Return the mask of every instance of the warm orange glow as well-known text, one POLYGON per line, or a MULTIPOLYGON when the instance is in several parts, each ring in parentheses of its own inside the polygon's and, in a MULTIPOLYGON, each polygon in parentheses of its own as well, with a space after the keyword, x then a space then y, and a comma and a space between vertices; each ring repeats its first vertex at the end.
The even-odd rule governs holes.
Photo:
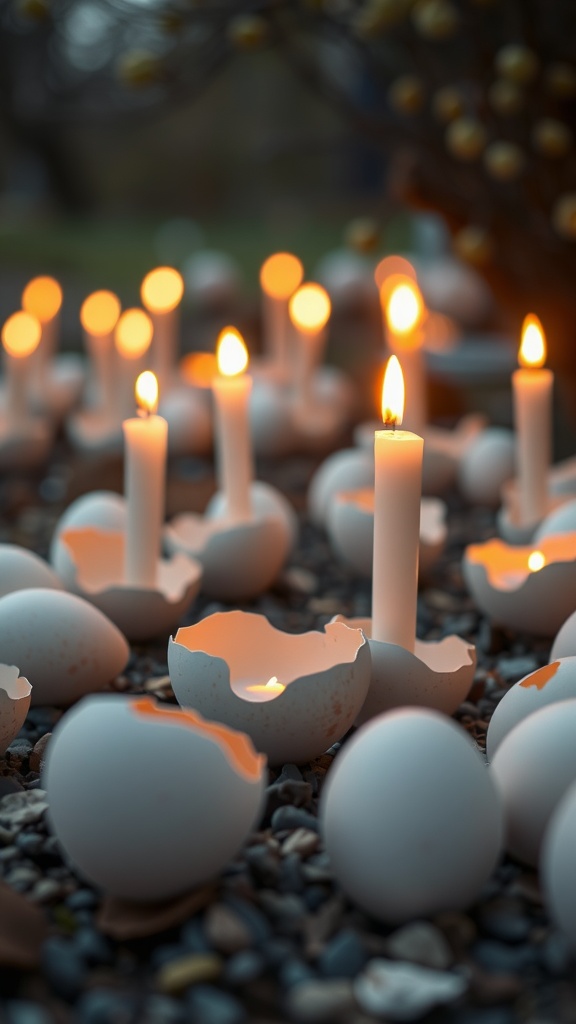
POLYGON ((59 311, 62 304, 62 288, 56 280, 48 276, 41 276, 31 280, 26 286, 22 295, 22 306, 25 311, 37 317, 41 323, 45 323, 53 319, 59 311))
POLYGON ((143 280, 141 287, 141 298, 144 305, 150 312, 161 313, 168 312, 177 307, 182 298, 184 290, 184 282, 182 277, 176 269, 169 267, 159 267, 149 272, 143 280))
POLYGON ((304 333, 317 334, 326 324, 331 314, 331 304, 330 299, 325 289, 316 283, 309 283, 302 286, 293 294, 289 304, 289 314, 293 324, 304 333))
POLYGON ((385 371, 382 390, 382 418, 385 425, 398 426, 402 423, 404 412, 405 390, 403 373, 399 362, 396 356, 392 355, 389 359, 385 371))
POLYGON ((236 376, 244 372, 248 365, 248 352, 242 336, 234 327, 227 327, 220 333, 217 343, 216 355, 218 371, 222 376, 236 376))
POLYGON ((4 348, 9 355, 15 358, 25 358, 31 355, 37 348, 41 338, 42 330, 40 321, 34 316, 26 312, 20 311, 12 315, 4 324, 1 335, 4 348))
POLYGON ((156 376, 153 372, 147 370, 141 373, 136 380, 135 389, 135 395, 140 410, 147 414, 151 414, 156 412, 158 407, 158 398, 159 394, 158 383, 156 376))
POLYGON ((384 304, 385 315, 388 327, 394 335, 409 335, 416 329, 422 319, 424 311, 424 305, 420 291, 416 283, 408 278, 400 277, 394 284, 384 304))
POLYGON ((280 683, 276 676, 269 679, 265 684, 253 684, 246 686, 246 692, 255 693, 268 693, 278 695, 282 693, 286 689, 285 685, 280 683))
POLYGON ((115 331, 115 345, 120 355, 128 359, 137 359, 144 355, 150 346, 153 334, 153 326, 149 316, 142 309, 132 308, 123 312, 117 323, 115 331))
POLYGON ((211 386, 214 377, 218 371, 217 361, 214 353, 210 352, 199 351, 186 354, 182 359, 180 363, 180 370, 183 378, 187 383, 200 388, 207 388, 211 386))
POLYGON ((528 567, 531 572, 536 572, 541 570, 546 565, 546 558, 543 552, 539 550, 535 550, 528 556, 528 567))
POLYGON ((399 277, 408 278, 416 281, 417 277, 416 272, 409 260, 401 256, 395 255, 390 255, 383 258, 377 265, 374 271, 374 278, 380 293, 388 280, 399 277))
POLYGON ((301 261, 294 255, 284 252, 272 254, 263 264, 260 271, 260 283, 264 292, 272 298, 281 299, 289 299, 301 283, 304 271, 301 261))
POLYGON ((114 293, 104 290, 93 292, 84 300, 80 312, 80 319, 82 326, 87 333, 97 336, 104 336, 110 334, 114 329, 120 316, 121 306, 120 301, 114 293))
POLYGON ((519 364, 524 367, 531 368, 539 368, 544 365, 546 358, 546 344, 544 332, 539 318, 533 314, 528 314, 525 318, 523 323, 520 347, 518 357, 519 364))

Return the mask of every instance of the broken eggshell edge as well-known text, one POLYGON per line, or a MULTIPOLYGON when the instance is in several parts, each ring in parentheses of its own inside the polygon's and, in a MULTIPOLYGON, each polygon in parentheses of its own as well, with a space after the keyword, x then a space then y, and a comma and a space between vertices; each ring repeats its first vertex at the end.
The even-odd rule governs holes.
POLYGON ((22 728, 30 706, 32 687, 27 679, 20 676, 18 667, 12 665, 0 664, 0 757, 4 756, 6 750, 22 728))

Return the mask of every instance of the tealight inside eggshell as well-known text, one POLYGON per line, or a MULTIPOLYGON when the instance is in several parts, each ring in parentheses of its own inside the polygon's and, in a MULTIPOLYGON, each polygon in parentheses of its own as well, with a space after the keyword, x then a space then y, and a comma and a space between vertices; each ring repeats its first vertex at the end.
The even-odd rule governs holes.
POLYGON ((529 674, 512 686, 497 705, 489 724, 486 737, 486 749, 488 760, 492 759, 503 740, 522 720, 551 704, 571 699, 576 699, 576 656, 557 659, 529 674))
POLYGON ((500 793, 505 815, 506 848, 511 855, 535 868, 538 864, 541 842, 552 813, 572 782, 576 780, 576 699, 546 706, 518 724, 503 740, 496 752, 491 764, 490 771, 500 793))
POLYGON ((0 597, 15 591, 37 587, 64 590, 63 582, 50 566, 41 558, 33 552, 13 544, 0 544, 0 597))
POLYGON ((574 883, 574 852, 576 848, 576 781, 568 789, 558 804, 549 822, 543 841, 540 862, 540 878, 545 904, 553 922, 564 934, 568 940, 573 951, 576 951, 576 887, 574 883))
POLYGON ((498 792, 478 751, 461 728, 451 720, 432 710, 406 708, 383 714, 363 726, 339 752, 326 778, 320 801, 321 830, 334 875, 348 896, 365 911, 390 925, 439 912, 466 908, 475 898, 497 863, 502 844, 503 818, 498 792))
POLYGON ((87 693, 104 689, 125 667, 131 651, 123 635, 104 614, 80 597, 62 591, 35 588, 12 593, 0 598, 0 655, 5 663, 17 665, 33 686, 32 702, 36 705, 69 706, 87 693))
POLYGON ((32 688, 28 680, 20 676, 19 669, 13 665, 0 664, 0 757, 4 756, 7 748, 23 726, 30 705, 32 688))
POLYGON ((49 824, 68 858, 82 875, 111 895, 128 900, 151 902, 173 898, 212 878, 234 857, 260 818, 267 772, 265 758, 256 754, 247 736, 205 721, 195 713, 157 704, 149 698, 128 698, 116 695, 87 698, 63 717, 55 729, 48 749, 42 783, 47 792, 49 824))
POLYGON ((512 431, 498 427, 488 427, 478 434, 470 444, 460 462, 458 470, 458 486, 464 497, 472 504, 478 504, 496 507, 500 504, 502 485, 515 474, 515 440, 512 431))

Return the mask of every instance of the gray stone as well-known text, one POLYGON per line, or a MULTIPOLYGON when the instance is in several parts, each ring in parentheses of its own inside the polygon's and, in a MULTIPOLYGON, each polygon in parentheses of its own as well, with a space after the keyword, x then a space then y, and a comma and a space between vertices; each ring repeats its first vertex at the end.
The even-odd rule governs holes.
POLYGON ((502 657, 498 659, 497 666, 498 672, 502 680, 506 683, 515 683, 527 675, 535 671, 539 666, 538 660, 533 655, 523 655, 516 657, 502 657))
POLYGON ((107 988, 95 988, 83 994, 76 1007, 78 1018, 83 1024, 134 1024, 135 1002, 131 996, 122 992, 107 988))
POLYGON ((6 1003, 6 1024, 52 1024, 53 1018, 40 1004, 22 1000, 14 1000, 6 1003))
POLYGON ((280 850, 283 857, 291 854, 296 853, 303 859, 309 857, 317 851, 320 843, 320 838, 317 832, 304 828, 298 828, 285 839, 280 850))
POLYGON ((220 952, 227 954, 235 953, 248 948, 252 945, 253 939, 250 929, 231 907, 221 903, 214 903, 207 909, 204 920, 204 931, 207 939, 212 947, 220 952))
POLYGON ((30 790, 20 792, 10 793, 0 799, 0 824, 9 829, 19 829, 27 825, 39 821, 48 807, 45 790, 37 789, 30 790))
POLYGON ((317 964, 320 973, 327 977, 353 978, 363 969, 367 962, 368 956, 358 935, 351 929, 343 929, 334 936, 327 944, 318 959, 317 964))
POLYGON ((274 831, 278 831, 296 829, 302 828, 317 832, 319 827, 317 819, 311 814, 301 808, 296 807, 289 805, 285 805, 277 808, 272 815, 271 824, 274 831))
POLYGON ((83 987, 86 975, 86 967, 83 958, 75 948, 71 940, 58 937, 51 937, 44 943, 42 951, 42 968, 44 975, 54 992, 62 998, 71 1001, 77 998, 83 987))
POLYGON ((331 1024, 336 1021, 345 1021, 349 1019, 355 1008, 355 1003, 351 981, 347 979, 329 979, 325 980, 307 980, 290 988, 287 993, 286 1000, 286 1010, 292 1019, 303 1024, 331 1024))
POLYGON ((188 992, 186 999, 187 1006, 193 1020, 207 1024, 242 1024, 247 1018, 246 1010, 236 998, 225 992, 213 986, 207 985, 197 985, 188 992))
POLYGON ((246 949, 231 956, 226 963, 223 974, 224 981, 231 987, 241 987, 248 984, 261 976, 265 968, 265 961, 263 955, 259 951, 252 949, 246 949))

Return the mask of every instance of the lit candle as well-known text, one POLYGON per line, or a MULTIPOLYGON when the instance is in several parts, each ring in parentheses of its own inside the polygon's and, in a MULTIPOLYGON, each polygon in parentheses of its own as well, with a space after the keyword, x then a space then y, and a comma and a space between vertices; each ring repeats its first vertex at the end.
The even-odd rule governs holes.
POLYGON ((281 694, 286 688, 284 684, 280 683, 276 676, 269 679, 265 684, 257 684, 247 680, 237 680, 231 682, 231 688, 237 695, 250 702, 266 702, 272 700, 281 694))
POLYGON ((54 278, 47 276, 41 276, 31 280, 24 289, 22 296, 22 309, 37 318, 41 324, 41 339, 34 358, 32 387, 40 398, 44 397, 43 392, 51 361, 57 349, 59 325, 59 316, 62 303, 62 290, 58 282, 54 278))
POLYGON ((30 359, 37 350, 42 334, 42 326, 37 318, 26 312, 20 311, 11 316, 4 324, 1 337, 4 350, 5 392, 5 409, 6 419, 9 427, 17 427, 27 420, 28 413, 28 390, 30 371, 30 359))
POLYGON ((381 288, 380 295, 386 324, 387 344, 390 352, 398 357, 401 361, 406 384, 407 399, 405 417, 406 426, 418 433, 423 433, 427 421, 426 398, 426 380, 423 347, 423 333, 421 328, 424 311, 424 306, 421 294, 416 282, 407 276, 397 275, 388 279, 381 288))
POLYGON ((217 344, 217 360, 219 373, 215 376, 212 384, 216 407, 216 423, 217 463, 220 489, 225 496, 228 517, 237 520, 251 519, 252 511, 250 488, 253 477, 253 464, 249 425, 249 403, 252 385, 251 377, 245 373, 248 363, 248 353, 242 337, 234 327, 227 327, 221 332, 217 344))
POLYGON ((115 377, 113 333, 119 318, 121 309, 120 302, 116 295, 110 291, 103 290, 92 293, 84 300, 80 312, 80 318, 84 333, 85 342, 91 363, 92 374, 96 391, 94 406, 104 416, 112 416, 114 412, 115 377))
POLYGON ((157 566, 161 548, 161 532, 164 515, 165 497, 165 482, 168 428, 167 420, 156 414, 158 402, 158 386, 156 376, 148 370, 137 378, 135 391, 139 409, 138 416, 124 421, 123 425, 125 449, 125 495, 127 507, 125 550, 125 582, 129 585, 144 587, 155 587, 157 573, 157 566))
POLYGON ((289 301, 289 316, 296 333, 296 348, 294 362, 294 379, 297 403, 306 408, 311 402, 314 372, 323 360, 326 338, 326 328, 331 312, 331 301, 326 291, 320 284, 308 283, 298 288, 289 301))
POLYGON ((115 401, 117 413, 121 418, 129 414, 133 406, 133 393, 134 381, 145 368, 145 357, 150 347, 153 334, 153 326, 150 318, 142 309, 132 308, 124 311, 118 320, 114 334, 115 347, 120 358, 115 390, 115 401))
POLYGON ((404 384, 402 370, 396 356, 391 356, 387 364, 382 391, 382 416, 386 429, 375 431, 375 488, 372 610, 372 639, 395 644, 413 652, 416 636, 416 625, 420 510, 423 449, 423 438, 411 432, 395 428, 402 423, 404 400, 404 384))
POLYGON ((164 394, 174 383, 177 356, 179 323, 178 319, 179 307, 184 291, 184 280, 176 269, 169 267, 159 267, 148 273, 141 284, 141 296, 142 302, 152 318, 153 328, 152 356, 154 369, 158 377, 160 388, 164 394))
POLYGON ((521 343, 518 356, 520 368, 514 372, 512 377, 516 439, 516 455, 519 499, 519 514, 521 526, 539 522, 548 511, 548 475, 551 458, 551 425, 553 382, 553 372, 544 368, 546 356, 545 338, 541 323, 535 315, 529 314, 524 320, 521 343))
POLYGON ((260 282, 263 294, 263 307, 262 311, 264 347, 274 364, 283 375, 287 376, 289 372, 289 340, 290 324, 288 310, 288 303, 290 298, 301 283, 303 275, 303 268, 299 259, 290 253, 280 252, 272 255, 263 263, 260 273, 260 282))

